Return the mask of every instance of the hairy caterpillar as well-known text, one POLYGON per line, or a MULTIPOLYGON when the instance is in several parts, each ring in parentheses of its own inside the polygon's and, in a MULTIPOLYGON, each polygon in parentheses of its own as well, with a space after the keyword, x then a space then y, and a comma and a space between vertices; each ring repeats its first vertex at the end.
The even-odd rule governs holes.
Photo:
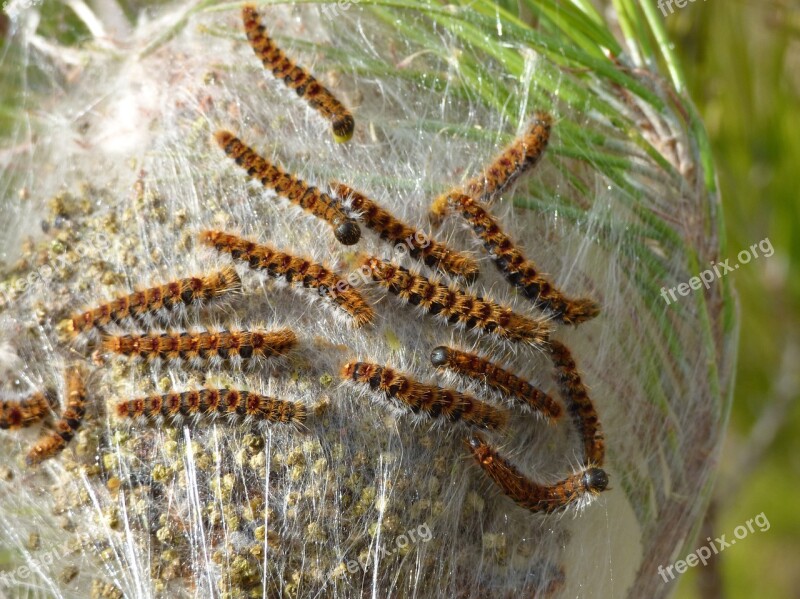
POLYGON ((215 133, 215 139, 224 152, 246 171, 250 177, 261 182, 264 187, 272 188, 277 193, 303 209, 326 222, 333 228, 336 239, 344 245, 353 245, 359 241, 361 233, 358 224, 347 216, 336 201, 327 194, 288 173, 264 159, 229 131, 220 130, 215 133))
POLYGON ((267 245, 258 244, 225 232, 214 230, 207 230, 200 233, 201 243, 214 247, 217 251, 229 253, 233 258, 247 263, 251 269, 262 271, 274 278, 283 278, 289 283, 317 290, 320 296, 327 298, 350 316, 358 328, 374 320, 374 311, 366 302, 359 292, 333 272, 321 265, 304 258, 293 256, 275 249, 267 245))
POLYGON ((535 319, 524 316, 494 302, 466 292, 454 286, 449 286, 428 279, 421 275, 412 273, 406 269, 390 262, 371 257, 365 257, 362 268, 366 267, 374 280, 408 303, 420 306, 428 313, 446 318, 449 323, 462 325, 466 328, 488 333, 513 341, 519 341, 541 346, 548 341, 551 329, 544 319, 535 319))
POLYGON ((417 382, 408 376, 393 369, 366 362, 349 362, 342 367, 341 375, 343 379, 369 385, 374 390, 380 390, 389 397, 396 398, 415 413, 423 413, 432 418, 444 418, 451 421, 461 420, 466 423, 486 429, 501 429, 505 424, 508 416, 505 412, 475 398, 457 391, 417 382))
POLYGON ((464 185, 436 198, 431 207, 432 216, 437 220, 444 216, 448 210, 447 196, 453 193, 462 193, 482 201, 490 201, 507 188, 524 172, 537 164, 543 155, 548 145, 553 118, 546 112, 537 112, 525 133, 516 139, 496 157, 482 173, 472 178, 464 185))
POLYGON ((467 446, 475 459, 482 469, 505 494, 520 506, 532 512, 551 513, 560 510, 577 501, 590 499, 606 489, 608 484, 608 476, 604 470, 594 467, 582 470, 552 485, 541 485, 529 479, 493 448, 479 434, 473 434, 467 441, 467 446))
POLYGON ((457 208, 470 225, 483 244, 498 269, 512 285, 518 288, 526 298, 532 300, 535 305, 552 313, 553 317, 566 324, 577 324, 593 318, 599 314, 599 307, 597 303, 587 298, 571 299, 564 296, 550 281, 537 271, 535 264, 527 259, 504 232, 488 210, 472 197, 459 193, 446 195, 446 201, 457 208))
POLYGON ((210 302, 227 293, 241 290, 241 280, 233 267, 228 267, 202 277, 194 277, 175 280, 165 284, 149 288, 116 298, 93 309, 74 316, 67 321, 67 329, 74 335, 95 328, 102 328, 112 323, 120 323, 128 318, 138 318, 171 310, 177 307, 210 302))
POLYGON ((264 68, 272 72, 275 77, 283 80, 288 87, 295 90, 298 96, 304 99, 325 118, 330 121, 334 138, 338 142, 345 142, 351 139, 354 131, 355 122, 351 113, 322 85, 304 69, 293 62, 275 44, 267 34, 254 5, 245 5, 242 9, 242 17, 246 35, 255 54, 262 62, 264 68))
POLYGON ((6 401, 0 400, 0 430, 26 428, 31 426, 39 422, 47 415, 50 405, 46 394, 41 392, 37 392, 24 399, 17 401, 6 401))
POLYGON ((381 238, 396 244, 408 244, 410 257, 421 261, 430 267, 438 267, 449 274, 463 277, 469 280, 474 280, 479 272, 477 261, 465 254, 449 248, 421 231, 414 229, 394 216, 375 202, 363 194, 342 183, 333 181, 330 185, 337 196, 347 200, 350 208, 361 215, 366 226, 378 233, 381 238))
POLYGON ((290 328, 271 331, 262 329, 230 331, 174 332, 118 335, 106 337, 103 341, 103 349, 110 353, 152 361, 163 360, 198 362, 218 360, 228 360, 235 362, 283 356, 297 344, 297 336, 290 328))
POLYGON ((455 372, 476 380, 483 381, 488 385, 515 399, 551 420, 557 420, 562 414, 561 406, 548 395, 522 379, 483 357, 444 346, 437 346, 432 352, 430 358, 433 365, 447 368, 455 372))
POLYGON ((66 378, 67 402, 64 410, 54 427, 55 430, 39 439, 29 452, 26 458, 27 465, 36 465, 57 455, 65 449, 80 428, 85 414, 86 391, 84 382, 83 373, 79 366, 73 366, 67 371, 66 378))
POLYGON ((551 339, 549 345, 550 356, 557 371, 557 379, 561 393, 574 423, 583 441, 584 451, 584 466, 602 466, 604 462, 605 448, 604 437, 596 410, 581 377, 571 353, 563 343, 551 339))
POLYGON ((303 404, 281 400, 241 390, 205 388, 182 392, 173 392, 161 395, 155 394, 121 402, 116 405, 116 415, 121 419, 141 419, 149 421, 156 421, 161 419, 176 420, 183 418, 214 418, 225 417, 232 422, 242 422, 253 420, 285 424, 302 424, 306 417, 306 409, 303 404))

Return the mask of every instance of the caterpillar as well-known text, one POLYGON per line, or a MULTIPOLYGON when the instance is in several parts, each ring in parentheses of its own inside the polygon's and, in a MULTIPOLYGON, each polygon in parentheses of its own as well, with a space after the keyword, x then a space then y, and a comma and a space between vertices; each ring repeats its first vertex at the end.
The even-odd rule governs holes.
POLYGON ((182 392, 172 392, 160 395, 156 394, 120 402, 116 405, 115 412, 119 419, 140 419, 153 422, 163 419, 175 421, 185 418, 215 418, 226 417, 232 424, 250 421, 264 421, 273 423, 302 425, 306 418, 306 409, 303 404, 281 400, 242 390, 203 388, 182 392))
POLYGON ((285 328, 272 331, 261 329, 238 331, 211 331, 132 334, 105 337, 102 345, 104 352, 151 361, 163 360, 197 362, 229 360, 234 363, 286 355, 297 343, 297 337, 292 330, 285 328))
POLYGON ((495 430, 503 427, 507 421, 507 413, 469 395, 453 390, 417 382, 408 376, 393 369, 366 362, 349 362, 343 366, 340 374, 343 379, 369 385, 371 389, 381 391, 389 397, 397 399, 415 414, 422 413, 432 418, 442 418, 455 422, 461 420, 466 423, 482 428, 495 430))
POLYGON ((366 268, 373 279, 409 304, 421 306, 425 312, 443 317, 451 324, 460 324, 466 328, 488 333, 505 339, 539 345, 547 343, 551 330, 549 324, 543 319, 534 319, 515 313, 511 309, 476 295, 470 294, 454 286, 448 286, 413 273, 393 263, 366 256, 362 263, 362 269, 366 268))
POLYGON ((372 321, 375 315, 373 310, 357 290, 330 270, 305 258, 293 256, 275 249, 270 246, 260 244, 217 230, 205 230, 200 233, 201 243, 214 247, 217 251, 229 253, 234 259, 246 262, 251 269, 262 271, 272 277, 285 279, 289 283, 317 290, 321 297, 326 297, 352 318, 356 327, 360 327, 372 321))
POLYGON ((549 345, 550 356, 557 373, 556 378, 562 395, 573 422, 582 438, 584 449, 584 465, 602 466, 604 462, 605 450, 605 444, 604 437, 596 410, 581 377, 571 353, 563 343, 551 339, 549 345))
POLYGON ((6 401, 0 400, 0 430, 24 428, 30 427, 44 419, 48 412, 50 407, 47 394, 40 392, 35 392, 30 396, 19 401, 6 401))
POLYGON ((343 183, 332 181, 331 188, 339 198, 346 198, 350 208, 361 215, 366 226, 378 233, 381 238, 396 244, 407 244, 410 256, 430 267, 438 267, 451 275, 463 277, 469 281, 474 280, 480 272, 476 260, 465 254, 451 249, 421 231, 416 230, 397 218, 368 197, 343 183))
POLYGON ((461 193, 481 201, 490 201, 507 188, 524 172, 537 164, 548 146, 553 118, 546 112, 537 112, 524 134, 516 139, 506 148, 478 175, 469 180, 466 184, 436 198, 431 207, 432 216, 437 220, 444 216, 448 210, 447 196, 453 193, 461 193))
POLYGON ((560 510, 577 501, 587 501, 605 490, 608 485, 608 475, 604 470, 594 467, 584 469, 552 485, 541 485, 529 479, 485 441, 479 434, 475 433, 466 442, 471 454, 482 469, 503 492, 517 504, 533 513, 550 513, 560 510))
POLYGON ((463 186, 466 194, 484 201, 488 201, 507 188, 524 172, 537 164, 540 160, 548 146, 552 124, 552 116, 545 112, 537 112, 527 130, 500 153, 482 173, 471 179, 463 186))
POLYGON ((77 366, 73 366, 67 371, 66 378, 67 404, 59 420, 55 424, 54 431, 40 438, 27 455, 26 461, 29 466, 34 466, 57 455, 65 449, 80 428, 85 415, 86 397, 86 392, 82 370, 77 366))
POLYGON ((517 400, 547 418, 554 421, 560 418, 562 413, 561 406, 548 395, 517 376, 507 371, 496 364, 478 355, 465 352, 445 346, 438 346, 432 350, 430 358, 431 362, 434 366, 447 368, 457 373, 473 379, 483 381, 488 385, 517 400))
POLYGON ((165 284, 149 288, 118 297, 91 310, 72 316, 67 322, 67 330, 74 335, 96 328, 103 328, 112 323, 120 323, 129 318, 141 318, 150 315, 167 312, 181 306, 208 303, 227 293, 241 291, 241 282, 234 268, 230 266, 202 277, 194 277, 175 280, 165 284))
POLYGON ((325 118, 331 122, 332 131, 335 141, 342 143, 351 139, 354 131, 355 123, 353 116, 339 101, 339 100, 304 69, 289 59, 267 34, 254 5, 245 5, 242 10, 242 18, 246 35, 255 54, 261 61, 265 69, 269 70, 278 79, 282 79, 289 88, 295 90, 298 96, 304 99, 325 118))
POLYGON ((338 204, 329 195, 286 172, 282 169, 263 158, 229 131, 220 130, 215 133, 215 140, 225 153, 247 172, 250 177, 261 182, 264 187, 271 188, 277 193, 303 209, 326 222, 333 228, 335 238, 344 245, 353 245, 359 241, 361 233, 358 224, 347 216, 338 204))
POLYGON ((482 242, 496 266, 512 286, 518 288, 526 298, 533 301, 536 306, 546 310, 563 323, 576 325, 597 316, 600 310, 597 303, 588 298, 572 299, 566 297, 545 277, 537 271, 535 264, 526 258, 503 231, 491 214, 476 200, 464 194, 457 193, 447 196, 447 201, 456 207, 482 242))

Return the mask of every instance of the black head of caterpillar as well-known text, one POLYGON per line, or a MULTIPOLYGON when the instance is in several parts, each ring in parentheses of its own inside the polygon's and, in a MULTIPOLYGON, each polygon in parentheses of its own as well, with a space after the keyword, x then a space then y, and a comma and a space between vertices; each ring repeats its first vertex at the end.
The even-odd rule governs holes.
POLYGON ((333 228, 336 239, 344 245, 353 245, 359 241, 361 233, 359 225, 345 214, 338 203, 327 194, 292 175, 263 158, 229 131, 219 130, 213 135, 219 147, 254 179, 258 181, 265 187, 273 189, 277 194, 284 197, 297 206, 325 221, 333 228))
POLYGON ((552 513, 563 509, 572 504, 583 505, 601 492, 607 490, 609 481, 607 473, 602 469, 592 466, 571 475, 566 478, 551 485, 542 485, 528 478, 484 440, 481 435, 475 433, 466 440, 466 444, 478 465, 506 495, 523 508, 535 513, 552 513))
POLYGON ((295 90, 298 96, 304 99, 325 118, 330 121, 335 141, 342 143, 351 139, 354 131, 355 123, 353 116, 330 91, 321 84, 307 71, 289 59, 267 34, 255 6, 249 4, 242 7, 242 19, 246 35, 255 54, 262 62, 263 66, 277 78, 283 80, 287 87, 295 90))
POLYGON ((477 261, 470 256, 452 249, 421 231, 409 226, 370 198, 343 183, 332 181, 330 185, 333 191, 348 207, 351 212, 358 213, 366 226, 376 232, 381 238, 397 245, 397 249, 407 250, 410 256, 433 268, 437 267, 451 275, 462 277, 468 281, 474 281, 480 272, 477 261))

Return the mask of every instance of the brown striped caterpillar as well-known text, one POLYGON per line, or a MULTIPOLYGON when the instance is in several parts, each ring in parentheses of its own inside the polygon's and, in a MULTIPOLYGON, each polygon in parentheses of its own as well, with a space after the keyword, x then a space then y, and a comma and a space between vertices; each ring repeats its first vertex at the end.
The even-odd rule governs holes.
POLYGON ((304 210, 325 221, 333 228, 336 239, 344 245, 353 245, 359 241, 361 233, 358 224, 347 216, 336 201, 327 194, 303 181, 264 159, 230 132, 219 129, 215 134, 216 141, 226 154, 248 173, 250 177, 261 182, 264 187, 270 188, 304 210))
POLYGON ((214 247, 217 251, 229 253, 234 259, 246 262, 251 269, 258 270, 274 278, 281 278, 294 285, 301 285, 306 288, 315 289, 321 297, 327 298, 352 318, 355 326, 359 327, 374 320, 374 311, 366 302, 358 291, 346 281, 330 270, 305 258, 293 256, 275 249, 267 245, 258 244, 225 232, 214 230, 207 230, 200 233, 201 243, 214 247))
POLYGON ((447 196, 453 193, 466 195, 481 201, 492 201, 499 194, 510 186, 522 173, 536 165, 543 155, 548 145, 553 118, 546 112, 537 112, 525 133, 516 139, 496 157, 482 173, 471 179, 464 185, 436 198, 431 207, 432 216, 437 220, 444 216, 448 209, 447 196))
POLYGON ((0 400, 0 430, 27 428, 39 422, 46 417, 49 412, 50 406, 46 393, 37 392, 24 399, 17 401, 6 401, 0 400))
POLYGON ((232 423, 242 423, 254 421, 264 421, 272 423, 302 425, 306 418, 306 409, 303 404, 281 400, 242 390, 205 388, 181 392, 171 392, 163 395, 155 394, 121 402, 116 405, 116 416, 121 419, 138 419, 155 422, 165 419, 169 421, 179 421, 185 419, 209 419, 224 418, 232 423))
POLYGON ((567 405, 568 411, 583 441, 585 466, 602 466, 604 462, 605 448, 604 437, 596 410, 581 377, 571 353, 565 345, 558 341, 550 339, 549 347, 550 355, 557 372, 556 378, 563 398, 567 405))
POLYGON ((205 362, 220 363, 227 361, 239 366, 243 361, 252 361, 286 355, 297 343, 297 337, 291 329, 280 329, 272 331, 261 329, 252 330, 234 330, 133 334, 109 336, 104 338, 102 346, 105 352, 153 362, 158 361, 185 361, 199 365, 205 362))
POLYGON ((447 368, 457 373, 476 380, 483 381, 489 386, 498 390, 547 418, 554 421, 560 418, 562 412, 561 406, 548 395, 517 376, 509 372, 483 357, 444 346, 437 346, 432 352, 430 357, 432 365, 447 368))
POLYGON ((483 201, 489 201, 506 189, 524 172, 535 166, 544 154, 549 142, 552 123, 552 117, 547 112, 537 112, 526 131, 499 154, 482 173, 467 182, 463 187, 466 194, 483 201))
POLYGON ((442 418, 455 422, 460 420, 468 424, 487 429, 501 429, 507 421, 507 413, 473 397, 453 390, 417 382, 408 376, 391 368, 365 362, 349 362, 342 368, 341 375, 343 379, 369 385, 371 389, 382 391, 386 396, 398 400, 416 414, 422 413, 432 418, 442 418))
POLYGON ((351 113, 331 93, 303 68, 297 65, 287 57, 268 36, 255 7, 249 4, 242 7, 242 17, 246 35, 255 54, 261 61, 265 69, 270 71, 278 79, 282 79, 289 88, 295 90, 298 96, 304 99, 325 118, 330 121, 334 138, 338 142, 345 142, 351 139, 354 131, 355 122, 351 113))
POLYGON ((414 229, 394 216, 375 202, 363 194, 342 183, 333 181, 331 185, 334 193, 345 201, 350 210, 359 214, 366 226, 378 233, 381 238, 404 248, 407 246, 411 257, 424 263, 430 267, 438 267, 449 274, 474 280, 479 272, 477 261, 466 254, 456 251, 437 241, 422 231, 414 229))
POLYGON ((446 196, 446 200, 457 209, 470 225, 483 244, 498 269, 512 285, 518 288, 526 298, 532 300, 536 306, 548 311, 557 319, 566 324, 577 324, 593 318, 599 314, 599 307, 597 303, 587 298, 573 299, 567 298, 546 278, 538 272, 534 263, 526 259, 522 253, 502 230, 491 214, 476 200, 466 195, 458 193, 446 196))
POLYGON ((425 312, 445 318, 448 323, 461 325, 465 328, 487 333, 509 340, 541 345, 547 343, 551 330, 549 324, 542 318, 533 319, 514 312, 510 309, 494 302, 466 292, 455 286, 448 286, 413 273, 393 263, 366 256, 362 263, 362 269, 366 269, 373 279, 406 302, 412 305, 419 305, 425 312))
POLYGON ((36 465, 59 454, 70 442, 81 426, 85 413, 86 392, 82 370, 77 366, 73 366, 67 371, 66 378, 67 402, 64 410, 54 427, 54 431, 40 438, 28 453, 26 461, 29 466, 36 465))
POLYGON ((474 458, 483 470, 503 492, 517 504, 534 513, 551 513, 562 509, 576 502, 580 505, 584 505, 608 487, 608 476, 604 470, 594 467, 582 470, 552 485, 541 485, 525 477, 519 470, 503 457, 480 436, 476 432, 467 441, 467 445, 474 458))
POLYGON ((97 328, 103 328, 112 323, 121 323, 129 318, 140 319, 150 316, 166 317, 170 312, 179 307, 206 304, 228 293, 241 291, 241 282, 234 268, 230 266, 202 277, 195 277, 180 279, 118 297, 95 308, 74 316, 67 321, 67 330, 75 335, 97 328))

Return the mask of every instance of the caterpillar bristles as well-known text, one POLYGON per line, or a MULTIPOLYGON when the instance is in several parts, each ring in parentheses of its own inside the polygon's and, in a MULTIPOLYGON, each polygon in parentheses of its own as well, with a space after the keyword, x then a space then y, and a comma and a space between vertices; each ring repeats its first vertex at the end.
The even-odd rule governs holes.
POLYGON ((591 464, 599 467, 604 464, 605 448, 605 441, 597 412, 579 373, 577 366, 568 348, 561 342, 551 339, 548 347, 551 359, 556 369, 556 378, 561 393, 573 422, 583 442, 583 465, 591 464))
POLYGON ((278 194, 304 210, 326 222, 333 228, 336 239, 344 245, 353 245, 359 241, 361 233, 358 224, 344 213, 338 203, 327 194, 292 175, 263 158, 229 131, 220 130, 215 133, 215 140, 225 153, 247 172, 250 177, 261 182, 264 187, 272 189, 278 194))
POLYGON ((357 290, 345 280, 329 269, 308 259, 291 255, 266 245, 256 243, 231 234, 215 230, 205 230, 200 233, 200 241, 206 245, 213 247, 218 251, 230 254, 233 259, 247 263, 250 268, 264 273, 273 278, 281 278, 290 284, 316 290, 319 295, 331 302, 350 317, 357 328, 374 321, 374 311, 357 290))
POLYGON ((83 373, 79 366, 72 366, 66 374, 66 383, 67 399, 65 408, 60 417, 54 426, 54 430, 40 438, 27 454, 26 461, 29 466, 37 465, 46 460, 54 457, 64 450, 81 427, 85 415, 86 405, 86 392, 83 373))
POLYGON ((448 323, 457 325, 512 341, 523 342, 539 346, 546 343, 552 329, 544 318, 532 318, 516 313, 509 308, 477 295, 473 295, 455 286, 448 286, 412 272, 394 263, 369 256, 362 259, 362 268, 367 268, 373 279, 406 302, 419 307, 425 312, 445 319, 448 323))
POLYGON ((414 229, 366 196, 343 183, 332 181, 330 186, 334 192, 352 212, 358 213, 366 226, 376 232, 381 238, 401 247, 413 258, 422 262, 432 268, 439 268, 450 275, 462 277, 471 282, 479 275, 478 262, 466 254, 454 250, 421 231, 414 229))
POLYGON ((242 9, 242 17, 246 35, 255 54, 262 62, 265 69, 270 71, 277 79, 281 79, 290 89, 294 89, 300 98, 304 99, 325 118, 330 121, 335 141, 342 143, 351 139, 354 131, 355 122, 351 113, 339 101, 336 97, 303 68, 297 65, 287 57, 268 36, 254 5, 247 4, 242 9))
POLYGON ((489 386, 499 391, 517 403, 530 408, 550 421, 555 421, 559 419, 562 413, 561 406, 547 394, 536 388, 526 381, 485 358, 476 354, 469 353, 445 346, 437 346, 432 352, 430 358, 434 366, 447 368, 459 374, 475 380, 484 382, 489 386))
POLYGON ((526 258, 513 242, 503 231, 498 223, 485 207, 473 198, 461 193, 453 193, 445 198, 467 221, 488 252, 495 265, 511 285, 519 289, 523 295, 538 307, 547 311, 556 319, 566 324, 575 325, 598 316, 600 309, 597 303, 587 298, 572 299, 565 296, 545 277, 537 271, 535 264, 526 258))
POLYGON ((487 443, 481 435, 475 433, 464 441, 477 463, 495 484, 511 499, 520 506, 534 513, 552 513, 563 509, 572 504, 584 506, 594 497, 606 489, 609 483, 607 472, 597 467, 587 467, 552 485, 544 485, 537 483, 523 475, 519 470, 487 443))
POLYGON ((482 201, 490 201, 513 184, 521 174, 535 166, 540 160, 548 146, 552 124, 552 116, 545 112, 537 112, 531 123, 523 134, 517 138, 506 148, 478 175, 468 181, 463 187, 465 194, 482 201))
POLYGON ((231 265, 204 276, 180 279, 118 297, 95 308, 74 316, 66 321, 66 330, 74 336, 98 328, 102 329, 111 324, 122 324, 129 319, 147 323, 153 318, 165 320, 177 309, 184 308, 191 305, 199 306, 207 304, 229 293, 241 291, 241 281, 235 269, 231 265))
POLYGON ((386 396, 397 400, 416 414, 423 414, 431 418, 442 418, 453 422, 460 421, 485 429, 495 430, 503 428, 507 421, 507 413, 504 411, 464 393, 418 382, 408 376, 393 369, 366 362, 349 362, 343 366, 340 375, 345 380, 349 380, 368 385, 371 389, 383 392, 386 396))
POLYGON ((286 328, 269 331, 261 328, 249 330, 233 330, 174 332, 116 335, 104 337, 102 347, 105 352, 131 358, 136 358, 150 362, 187 362, 197 367, 208 362, 215 366, 227 362, 239 367, 244 362, 254 363, 262 360, 286 355, 297 343, 297 337, 291 329, 286 328))
POLYGON ((45 418, 50 411, 51 402, 47 392, 36 392, 28 397, 17 401, 8 401, 0 400, 0 430, 13 430, 21 428, 26 428, 38 423, 45 418))
POLYGON ((198 423, 203 420, 223 419, 232 424, 263 422, 301 426, 305 422, 307 414, 305 406, 300 403, 281 400, 243 390, 229 389, 201 388, 202 389, 179 392, 175 391, 165 394, 155 394, 119 402, 115 407, 116 416, 121 419, 141 420, 153 423, 164 421, 175 423, 185 421, 198 423))

